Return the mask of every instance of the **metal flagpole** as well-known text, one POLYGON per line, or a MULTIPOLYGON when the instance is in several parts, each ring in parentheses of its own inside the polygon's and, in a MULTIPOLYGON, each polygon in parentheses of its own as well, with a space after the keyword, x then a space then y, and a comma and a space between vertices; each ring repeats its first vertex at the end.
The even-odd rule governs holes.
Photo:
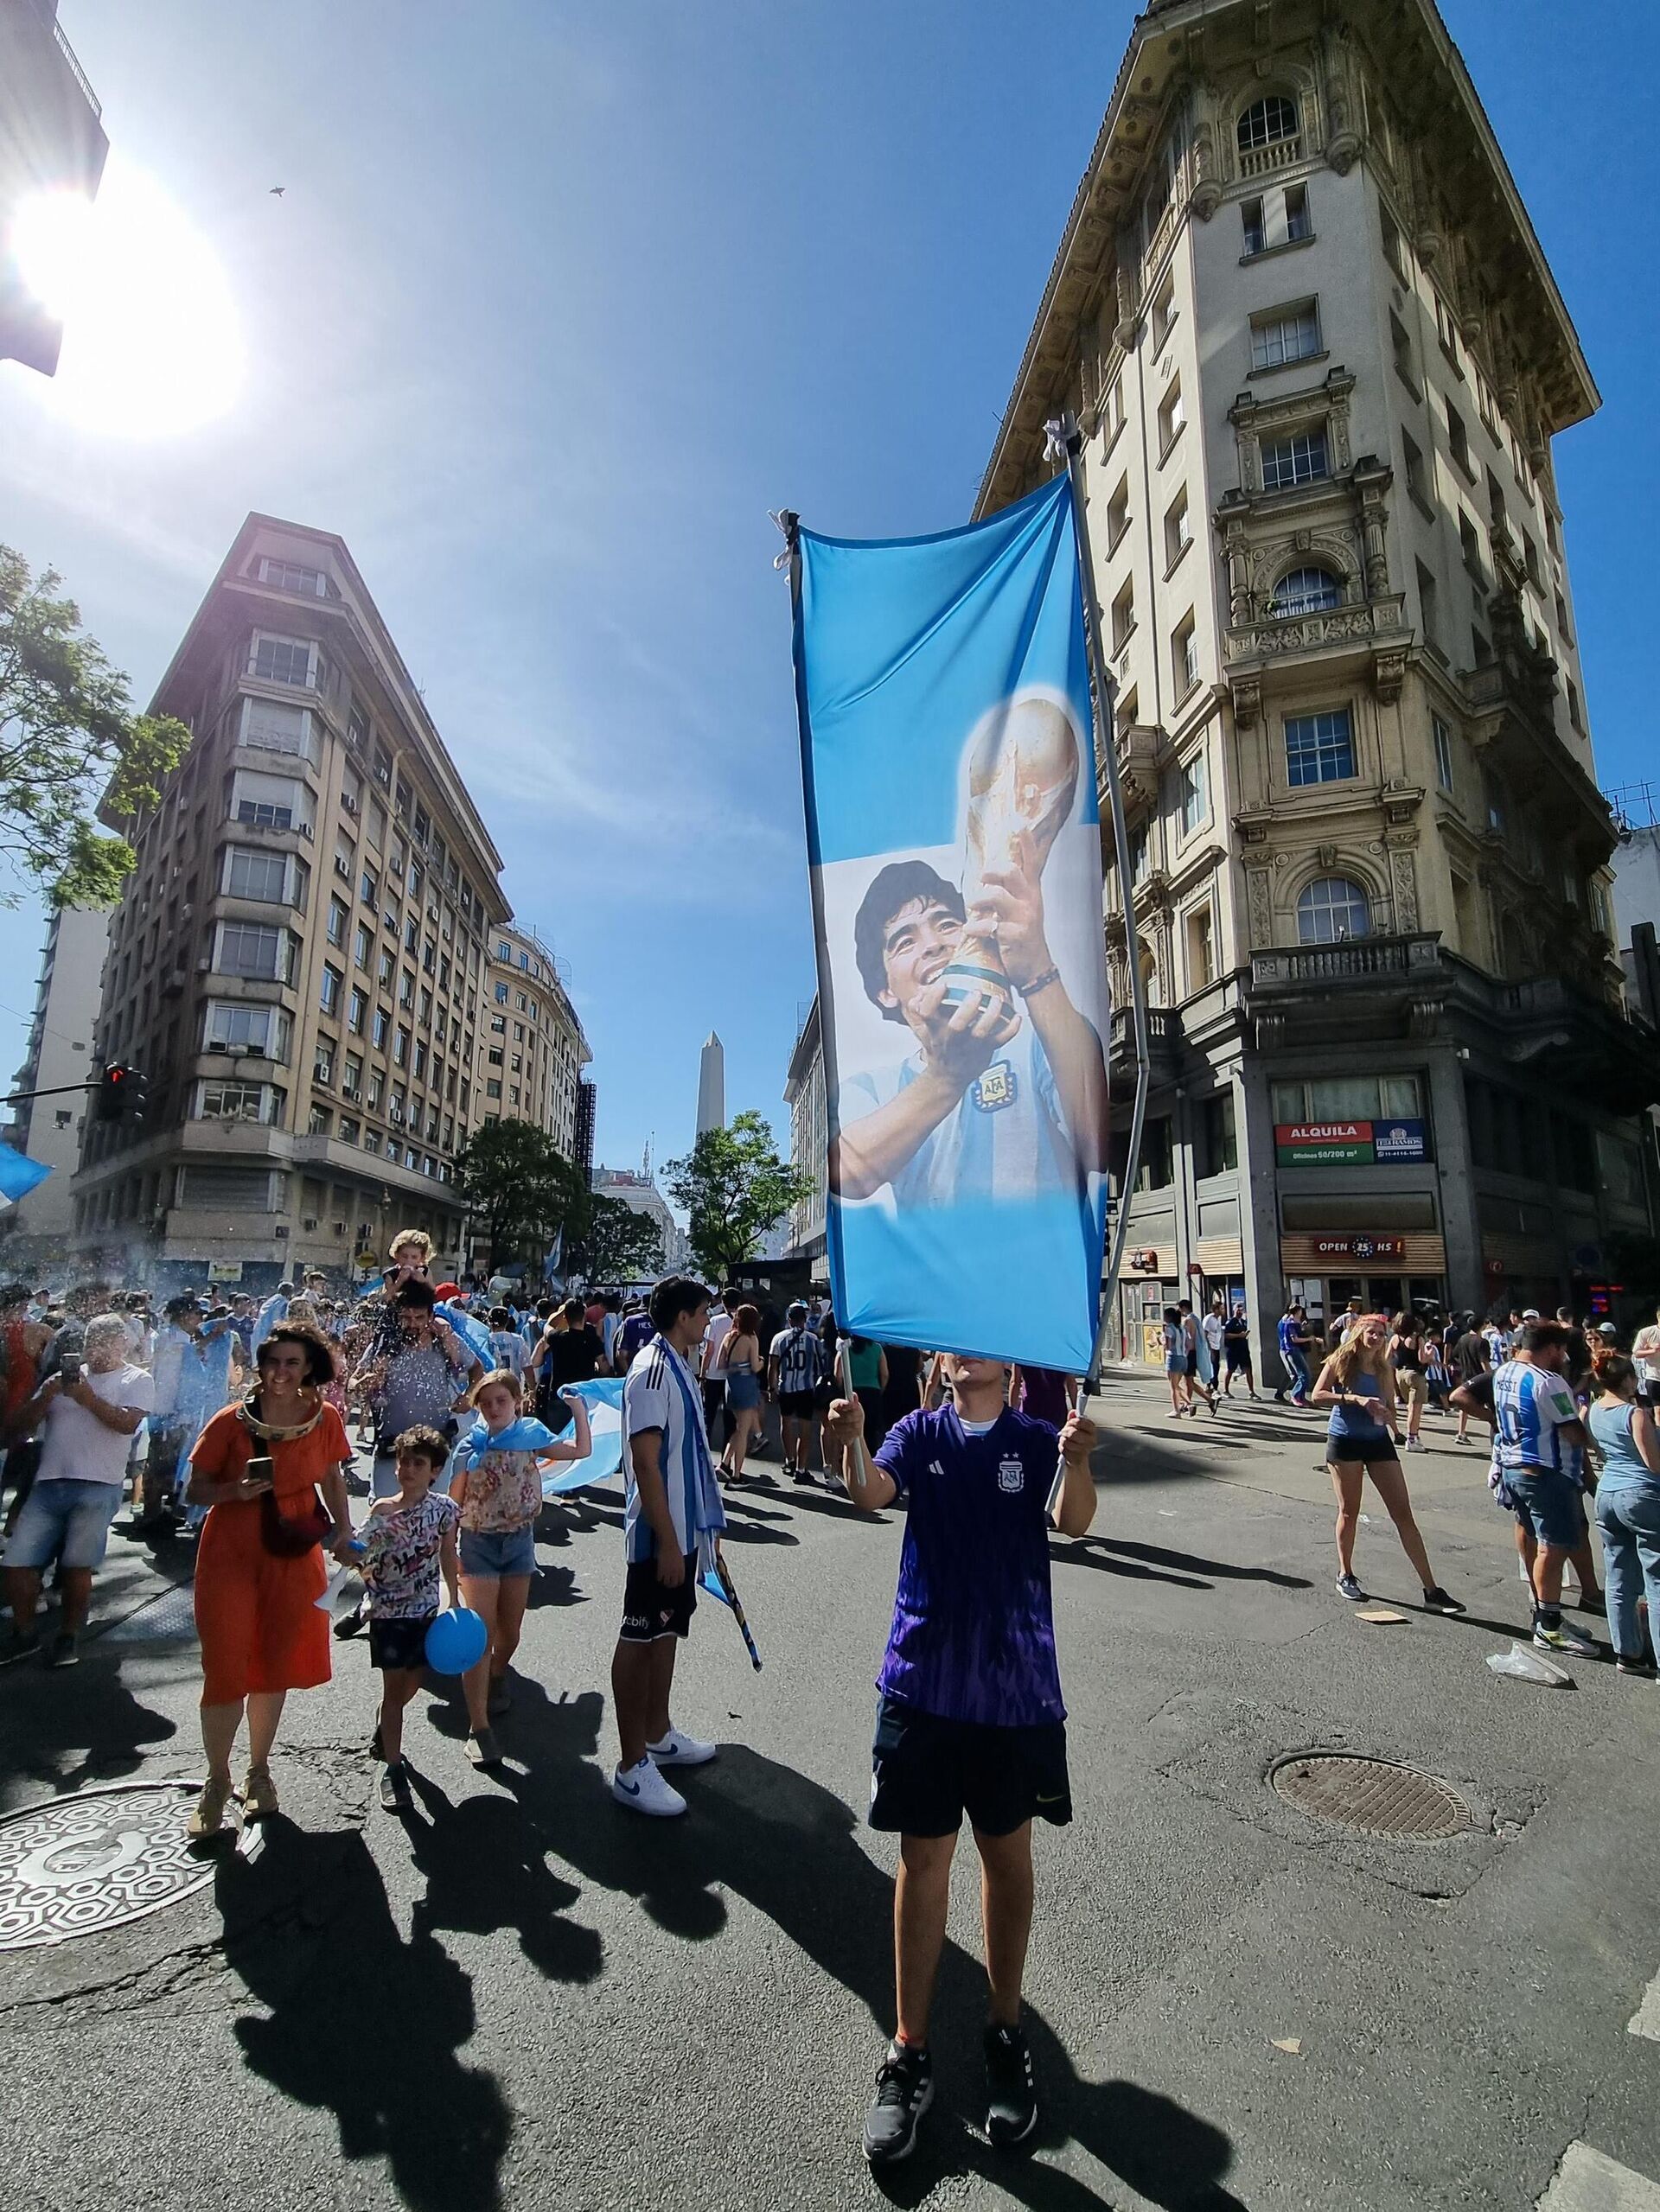
POLYGON ((1150 1081, 1150 1059, 1146 996, 1133 910, 1129 851, 1115 739, 1115 689, 1103 649, 1082 481, 1082 435, 1070 411, 1045 425, 1051 455, 1065 457, 1070 481, 1086 637, 1095 697, 1097 755, 1104 762, 1125 919, 1136 1074, 1127 1156, 1119 1185, 1117 1211, 1107 1274, 1102 1288, 1095 1342, 1084 1387, 1086 1396, 1098 1388, 1105 1342, 1127 1237, 1130 1198, 1139 1169, 1150 1081))

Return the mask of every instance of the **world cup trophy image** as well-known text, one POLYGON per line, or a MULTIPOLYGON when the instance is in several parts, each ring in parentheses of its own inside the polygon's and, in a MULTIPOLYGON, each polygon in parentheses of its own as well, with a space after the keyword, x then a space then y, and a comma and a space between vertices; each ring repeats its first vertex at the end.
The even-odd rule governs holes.
POLYGON ((967 997, 995 998, 1004 1011, 1012 1013, 1013 993, 998 947, 997 921, 984 909, 986 874, 1018 870, 1037 885, 1061 829, 1071 814, 1080 769, 1080 748, 1073 718, 1063 704, 1049 696, 1026 694, 1002 702, 985 719, 970 743, 960 834, 962 857, 961 889, 966 912, 960 954, 944 969, 947 1004, 959 1006, 967 997))

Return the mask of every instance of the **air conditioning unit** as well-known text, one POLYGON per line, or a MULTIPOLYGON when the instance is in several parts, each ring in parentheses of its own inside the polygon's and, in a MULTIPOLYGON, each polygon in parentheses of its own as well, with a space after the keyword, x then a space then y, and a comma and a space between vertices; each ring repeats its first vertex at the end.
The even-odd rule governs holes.
POLYGON ((355 1088, 342 1087, 342 1100, 354 1104, 360 1101, 361 1092, 355 1088))
POLYGON ((344 1238, 348 1233, 348 1223, 343 1221, 337 1221, 332 1224, 332 1231, 334 1235, 338 1238, 344 1238))
POLYGON ((210 1053, 229 1054, 233 1049, 228 1042, 222 1040, 208 1040, 204 1049, 210 1053))
MULTIPOLYGON (((199 957, 196 963, 196 972, 205 974, 212 972, 212 957, 204 954, 199 957)), ((175 976, 177 979, 177 988, 182 990, 184 980, 183 972, 176 970, 169 980, 169 987, 172 987, 175 976)))
POLYGON ((290 1233, 287 1224, 278 1223, 274 1227, 274 1235, 279 1239, 287 1239, 290 1233))
POLYGON ((301 1226, 303 1233, 316 1233, 320 1226, 317 1217, 306 1217, 302 1220, 301 1226))
POLYGON ((182 904, 180 911, 180 919, 188 920, 192 917, 194 911, 193 903, 187 902, 182 904))
POLYGON ((342 793, 341 802, 343 811, 354 816, 358 811, 358 801, 351 794, 342 793))
POLYGON ((350 881, 352 872, 350 864, 342 857, 336 855, 335 861, 335 873, 343 880, 350 881))

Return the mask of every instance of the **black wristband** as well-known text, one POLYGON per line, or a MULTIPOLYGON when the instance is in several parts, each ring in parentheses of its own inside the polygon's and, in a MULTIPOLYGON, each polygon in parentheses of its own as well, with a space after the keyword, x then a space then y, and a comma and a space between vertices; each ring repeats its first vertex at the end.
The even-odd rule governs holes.
POLYGON ((1022 999, 1028 1001, 1051 985, 1060 980, 1060 972, 1057 966, 1052 964, 1044 973, 1028 984, 1014 985, 1022 999))

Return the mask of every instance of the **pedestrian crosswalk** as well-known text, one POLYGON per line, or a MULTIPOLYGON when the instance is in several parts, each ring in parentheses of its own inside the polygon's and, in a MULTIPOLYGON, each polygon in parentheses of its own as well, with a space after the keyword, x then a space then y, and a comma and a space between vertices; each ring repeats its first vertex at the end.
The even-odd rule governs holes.
POLYGON ((1647 1988, 1637 2012, 1628 2024, 1629 2032, 1660 2043, 1660 1974, 1657 1974, 1647 1988))
POLYGON ((1581 2142, 1576 2142, 1568 2148, 1544 2196, 1538 2201, 1537 2212, 1660 2212, 1660 2185, 1581 2142))

